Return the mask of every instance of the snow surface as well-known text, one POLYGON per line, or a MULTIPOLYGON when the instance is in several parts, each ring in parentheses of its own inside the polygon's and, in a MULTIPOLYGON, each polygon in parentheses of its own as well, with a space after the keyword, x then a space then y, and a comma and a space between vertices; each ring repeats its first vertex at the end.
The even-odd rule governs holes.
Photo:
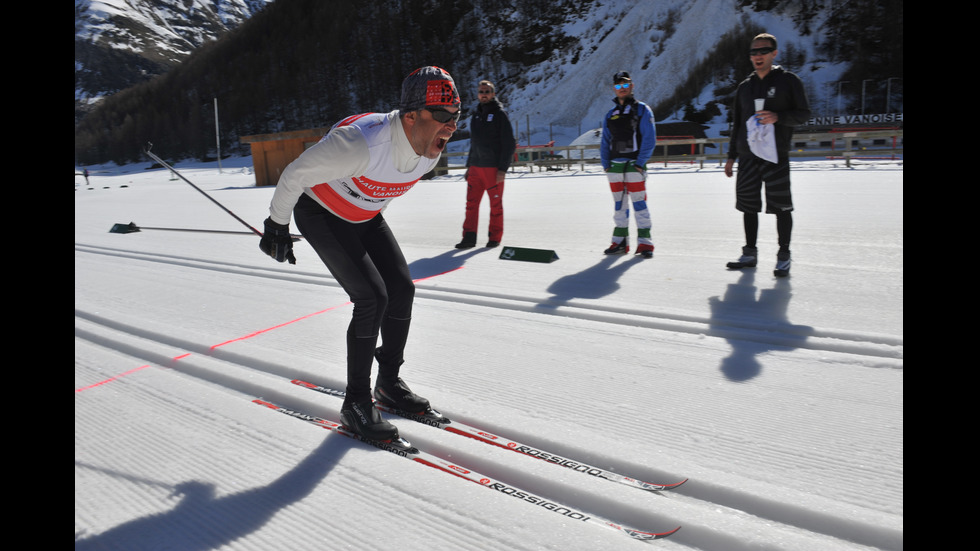
MULTIPOLYGON (((75 549, 203 549, 604 550, 644 549, 765 550, 902 549, 903 540, 903 163, 813 161, 793 162, 795 223, 792 276, 774 279, 775 232, 773 216, 762 216, 759 268, 740 272, 723 268, 742 246, 741 217, 733 208, 733 182, 715 165, 652 166, 649 183, 656 252, 652 259, 602 256, 611 232, 612 199, 598 166, 582 171, 512 173, 507 181, 505 245, 556 250, 560 260, 548 264, 501 260, 498 249, 457 250, 466 188, 459 173, 422 182, 385 212, 419 281, 412 333, 403 374, 411 386, 451 417, 565 456, 652 482, 691 480, 675 491, 652 495, 412 422, 393 419, 405 437, 429 452, 590 515, 645 530, 683 529, 668 539, 644 543, 364 445, 252 403, 256 396, 336 420, 341 400, 289 384, 296 377, 344 388, 344 333, 351 313, 347 298, 304 241, 296 244, 297 265, 278 264, 259 252, 257 236, 153 229, 131 234, 109 233, 112 224, 133 222, 142 227, 250 231, 184 181, 147 166, 91 167, 90 185, 75 177, 75 549)), ((216 164, 178 164, 179 172, 251 225, 261 227, 273 189, 255 187, 249 157, 216 164)))

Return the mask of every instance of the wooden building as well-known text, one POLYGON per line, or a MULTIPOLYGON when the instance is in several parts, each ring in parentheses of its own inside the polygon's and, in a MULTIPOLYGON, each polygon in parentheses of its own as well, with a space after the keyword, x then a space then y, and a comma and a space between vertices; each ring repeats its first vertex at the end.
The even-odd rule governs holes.
POLYGON ((331 128, 327 127, 281 133, 244 136, 239 140, 250 145, 257 186, 273 186, 277 184, 280 176, 288 164, 294 160, 308 148, 317 143, 331 128))

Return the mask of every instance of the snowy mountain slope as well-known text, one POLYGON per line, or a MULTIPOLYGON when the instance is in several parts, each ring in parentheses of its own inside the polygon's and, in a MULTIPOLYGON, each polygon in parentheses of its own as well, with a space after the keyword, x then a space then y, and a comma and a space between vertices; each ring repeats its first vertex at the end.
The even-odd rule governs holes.
POLYGON ((136 83, 136 81, 110 81, 119 87, 106 87, 113 72, 135 75, 142 71, 141 80, 160 74, 184 60, 193 51, 208 41, 212 41, 250 17, 271 0, 75 0, 75 58, 76 100, 93 101, 136 83), (120 54, 131 54, 128 59, 120 54))
POLYGON ((250 17, 271 0, 75 0, 76 20, 76 37, 91 42, 100 42, 110 47, 161 57, 167 57, 166 51, 170 52, 167 61, 177 63, 187 56, 192 50, 211 40, 250 17))
MULTIPOLYGON (((348 300, 303 241, 297 244, 298 265, 280 265, 261 255, 253 236, 153 230, 124 235, 107 232, 117 222, 162 228, 248 230, 189 187, 162 171, 131 167, 94 172, 87 188, 78 176, 75 197, 75 549, 360 549, 397 539, 401 548, 412 550, 562 549, 847 550, 903 549, 903 170, 900 164, 867 163, 845 170, 826 160, 793 164, 797 203, 793 275, 783 280, 770 275, 776 245, 770 216, 762 219, 760 268, 742 273, 723 269, 740 245, 740 218, 732 208, 731 183, 717 167, 655 167, 650 175, 656 251, 654 260, 602 257, 610 229, 608 187, 600 172, 514 173, 508 180, 506 245, 554 248, 560 259, 548 265, 500 260, 498 250, 455 251, 465 190, 458 174, 423 182, 385 212, 419 281, 406 378, 448 415, 566 456, 652 481, 692 479, 678 490, 654 496, 417 424, 395 421, 413 443, 471 469, 595 516, 653 531, 683 526, 671 539, 645 544, 349 440, 251 403, 256 396, 335 419, 341 401, 288 383, 295 376, 334 387, 343 387, 343 333, 350 319, 348 300)), ((221 175, 212 167, 178 166, 183 174, 253 225, 261 225, 272 189, 255 189, 253 175, 225 164, 221 175)))
MULTIPOLYGON (((829 114, 837 103, 837 87, 827 84, 838 80, 847 64, 830 64, 816 56, 816 44, 826 40, 824 22, 830 9, 817 11, 807 22, 812 32, 806 35, 793 23, 800 11, 795 3, 780 3, 780 11, 757 12, 727 0, 660 0, 654 3, 631 0, 606 0, 602 2, 546 3, 550 10, 543 19, 565 24, 538 25, 515 5, 531 5, 527 2, 494 5, 505 24, 474 6, 467 12, 465 3, 450 3, 459 15, 447 40, 452 53, 440 61, 456 76, 466 108, 476 105, 475 86, 484 77, 498 82, 501 98, 524 143, 545 143, 553 139, 563 146, 585 131, 598 126, 611 101, 610 78, 616 70, 629 70, 635 77, 638 98, 655 106, 673 97, 698 63, 711 54, 725 35, 750 25, 768 29, 781 38, 783 49, 807 53, 801 66, 789 66, 802 76, 816 114, 829 114), (571 36, 578 42, 562 51, 544 52, 543 62, 502 61, 501 50, 514 47, 516 33, 542 33, 542 42, 568 43, 571 36)), ((323 112, 323 93, 346 99, 337 103, 358 110, 386 109, 390 102, 364 95, 364 83, 345 79, 331 79, 328 86, 301 93, 287 89, 274 101, 239 107, 237 119, 221 121, 227 151, 239 145, 239 136, 328 125, 350 113, 323 112)), ((194 31, 176 27, 186 17, 173 17, 152 12, 141 18, 145 3, 130 17, 133 22, 78 30, 83 36, 121 34, 120 41, 138 55, 171 60, 188 52, 188 38, 214 34, 206 24, 194 31), (133 36, 130 27, 154 28, 148 39, 133 36), (140 48, 159 40, 163 55, 140 48)), ((83 101, 93 100, 120 86, 123 70, 105 71, 90 66, 76 56, 76 98, 83 101)), ((718 98, 716 92, 741 76, 719 71, 697 91, 685 89, 699 108, 718 98)), ((318 82, 323 76, 305 66, 309 58, 290 59, 293 74, 302 74, 301 82, 318 82)), ((390 36, 376 36, 377 28, 354 21, 358 36, 366 37, 364 44, 391 42, 390 36)), ((723 106, 721 114, 711 121, 708 136, 715 137, 728 126, 723 106)), ((240 0, 221 4, 225 12, 238 14, 255 6, 240 0)), ((678 100, 673 113, 657 113, 669 123, 682 117, 685 98, 678 100)), ((392 73, 375 90, 395 90, 402 75, 392 73)), ((207 6, 191 2, 188 10, 218 19, 207 6)), ((189 147, 174 156, 186 156, 209 146, 215 141, 208 137, 200 147, 189 147)), ((123 3, 112 1, 90 3, 108 13, 123 3)), ((131 76, 140 81, 157 70, 141 66, 131 76)), ((353 57, 351 63, 369 65, 379 60, 353 57)), ((239 67, 234 75, 250 74, 256 67, 239 67)), ((247 79, 231 87, 235 90, 250 88, 247 79)), ((417 64, 431 63, 425 54, 417 53, 417 64)), ((109 60, 114 68, 125 64, 117 56, 109 60)), ((402 7, 398 2, 388 2, 389 11, 402 7)), ((418 27, 437 18, 422 18, 418 27)), ((85 109, 77 108, 76 122, 85 109)), ((343 50, 334 56, 346 60, 343 50)), ((212 113, 210 103, 201 112, 212 113)), ((175 110, 186 113, 186 105, 175 110)), ((93 63, 102 57, 93 54, 93 63)))
MULTIPOLYGON (((808 58, 813 59, 818 36, 801 36, 788 14, 753 11, 747 8, 738 8, 729 0, 669 0, 654 2, 636 2, 628 0, 613 0, 595 5, 590 12, 562 29, 568 34, 579 37, 582 53, 567 52, 555 60, 530 69, 527 79, 533 84, 518 90, 504 89, 501 96, 522 128, 528 119, 538 138, 531 143, 543 143, 549 131, 559 133, 569 141, 580 133, 599 126, 612 101, 611 80, 614 73, 621 70, 629 71, 636 85, 636 98, 651 104, 672 96, 694 65, 715 48, 720 37, 749 23, 766 29, 794 47, 810 54, 808 58), (549 123, 565 128, 549 128, 549 123)), ((792 67, 804 77, 813 102, 822 102, 826 94, 824 83, 835 79, 843 67, 820 65, 817 72, 810 71, 817 67, 792 67)), ((709 100, 712 96, 716 83, 705 82, 703 91, 709 100)), ((717 130, 728 128, 720 116, 718 128, 708 135, 717 136, 717 130)))

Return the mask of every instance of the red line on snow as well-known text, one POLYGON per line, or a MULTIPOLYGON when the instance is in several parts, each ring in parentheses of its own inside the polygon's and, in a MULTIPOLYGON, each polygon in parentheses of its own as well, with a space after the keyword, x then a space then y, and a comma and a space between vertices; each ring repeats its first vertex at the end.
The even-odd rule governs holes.
POLYGON ((116 376, 110 378, 87 386, 75 389, 76 393, 96 387, 117 380, 117 379, 143 369, 149 367, 149 364, 133 369, 116 376))
POLYGON ((347 303, 331 307, 321 311, 309 314, 281 324, 254 332, 248 335, 229 340, 222 343, 211 346, 210 349, 212 350, 228 344, 241 341, 246 340, 264 333, 280 328, 305 319, 351 304, 349 300, 347 303))
MULTIPOLYGON (((291 320, 265 329, 259 330, 247 335, 216 344, 210 347, 211 350, 233 343, 243 341, 254 337, 321 314, 352 304, 349 300, 348 302, 338 305, 291 320)), ((151 366, 147 364, 101 381, 90 385, 75 389, 75 393, 77 393, 109 383, 151 366)), ((417 279, 412 281, 417 282, 426 280, 453 272, 462 269, 462 266, 435 275, 417 279)), ((183 359, 192 355, 192 353, 187 352, 174 357, 174 361, 183 359)))

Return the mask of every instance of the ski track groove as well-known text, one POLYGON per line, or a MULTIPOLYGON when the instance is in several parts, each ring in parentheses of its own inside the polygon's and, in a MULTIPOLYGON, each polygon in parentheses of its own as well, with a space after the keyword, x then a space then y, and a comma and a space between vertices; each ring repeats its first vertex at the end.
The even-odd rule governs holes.
MULTIPOLYGON (((119 381, 128 396, 148 410, 165 410, 169 412, 167 423, 173 426, 184 426, 204 418, 238 433, 245 441, 249 453, 240 460, 226 455, 209 453, 210 441, 182 442, 178 448, 173 441, 159 438, 157 431, 141 422, 131 421, 132 416, 115 401, 104 402, 98 409, 82 409, 75 422, 99 427, 102 437, 133 444, 103 457, 97 449, 86 449, 91 461, 99 465, 112 465, 115 472, 76 461, 76 468, 83 471, 82 482, 76 482, 76 490, 87 485, 120 485, 114 479, 128 481, 114 497, 127 505, 130 516, 124 519, 101 518, 98 508, 85 508, 92 513, 78 515, 76 526, 92 527, 90 533, 76 529, 76 549, 96 548, 114 533, 127 532, 141 525, 144 542, 161 542, 161 536, 176 531, 180 533, 178 547, 189 549, 220 548, 242 549, 238 542, 222 544, 232 538, 213 528, 222 525, 226 515, 246 519, 259 500, 269 516, 294 507, 296 513, 280 517, 311 538, 320 539, 327 547, 331 541, 350 541, 350 529, 342 524, 323 523, 318 511, 297 506, 289 491, 282 498, 274 491, 267 497, 249 499, 243 496, 262 492, 264 488, 225 488, 231 496, 213 496, 210 503, 228 502, 228 506, 214 507, 221 514, 212 514, 210 508, 195 509, 189 514, 184 503, 178 513, 173 504, 205 488, 195 488, 194 477, 208 477, 220 481, 222 473, 240 471, 258 458, 304 457, 307 453, 303 448, 264 430, 262 426, 251 426, 232 416, 209 410, 188 411, 185 403, 171 397, 161 379, 166 377, 194 375, 176 368, 150 371, 150 378, 125 378, 119 381), (185 468, 175 469, 176 480, 165 481, 142 480, 124 473, 138 471, 148 452, 150 456, 169 462, 186 462, 185 468), (182 485, 196 489, 190 492, 180 490, 182 485), (187 448, 196 452, 188 455, 187 448)), ((350 476, 331 477, 330 492, 339 485, 345 493, 362 496, 365 503, 375 501, 378 495, 393 495, 396 503, 406 504, 403 514, 392 518, 393 531, 398 532, 398 524, 407 529, 429 510, 418 495, 409 494, 376 478, 369 487, 351 481, 350 476)), ((127 356, 139 352, 140 345, 112 346, 127 336, 116 337, 103 336, 98 342, 82 341, 85 346, 110 347, 109 351, 127 356)), ((454 514, 468 535, 484 532, 484 541, 492 541, 492 534, 482 527, 478 517, 454 514)), ((431 534, 433 540, 448 543, 441 548, 458 548, 462 543, 448 534, 431 534)), ((297 427, 296 421, 277 416, 275 422, 297 427)), ((375 541, 373 535, 361 538, 363 546, 371 547, 375 541)), ((267 548, 257 540, 249 543, 249 548, 267 548)), ((522 549, 519 541, 512 541, 508 548, 522 549)), ((162 547, 173 547, 174 541, 168 540, 162 547)), ((90 363, 86 368, 95 371, 98 367, 90 363)), ((146 356, 154 357, 158 354, 151 350, 146 356)), ((345 440, 337 435, 336 440, 344 445, 345 440)), ((258 479, 270 473, 256 473, 258 479)), ((342 465, 339 469, 358 470, 342 465)), ((265 542, 275 548, 278 543, 265 542)))
MULTIPOLYGON (((904 356, 904 339, 897 336, 813 328, 803 328, 777 323, 754 323, 680 314, 544 298, 522 297, 517 295, 417 284, 416 298, 446 301, 490 308, 559 316, 618 325, 624 325, 674 332, 750 341, 771 345, 842 353, 886 360, 901 360, 904 356)), ((335 280, 320 272, 301 272, 291 268, 289 272, 276 269, 163 254, 93 246, 75 243, 75 251, 205 270, 308 284, 339 287, 335 280)), ((899 368, 894 362, 885 362, 889 366, 899 368)))
MULTIPOLYGON (((314 414, 325 415, 312 410, 307 397, 299 401, 287 390, 277 391, 254 381, 248 373, 255 371, 280 379, 283 385, 290 386, 289 379, 309 376, 301 371, 235 353, 212 349, 211 345, 198 343, 112 321, 100 315, 76 309, 76 339, 153 364, 168 367, 181 374, 195 377, 249 397, 261 396, 288 406, 314 414), (234 374, 223 368, 221 376, 207 375, 210 368, 201 366, 215 361, 238 368, 234 374), (193 353, 189 358, 174 362, 174 355, 160 350, 176 348, 193 353)), ((684 486, 671 494, 709 509, 731 508, 774 521, 796 529, 838 537, 838 533, 853 533, 857 543, 890 549, 896 537, 901 542, 901 534, 847 519, 831 518, 812 511, 799 511, 790 503, 776 503, 735 489, 702 484, 694 491, 684 486), (859 541, 867 538, 874 540, 869 542, 859 541)), ((629 505, 618 506, 612 499, 594 495, 582 495, 557 481, 539 481, 540 487, 527 487, 532 477, 521 469, 499 465, 492 473, 473 466, 478 471, 505 481, 518 479, 517 486, 564 504, 603 518, 626 523, 621 516, 649 519, 651 513, 641 506, 629 505), (613 510, 616 514, 604 514, 594 509, 599 504, 613 510)), ((527 444, 642 478, 650 469, 605 458, 601 464, 594 461, 589 450, 571 449, 518 432, 483 425, 489 430, 520 440, 527 444)), ((421 431, 412 435, 412 440, 431 453, 437 453, 442 446, 421 431)), ((721 534, 714 532, 712 538, 727 538, 727 548, 735 550, 746 548, 746 544, 735 534, 721 534)), ((668 515, 656 515, 664 524, 679 524, 668 515)), ((666 480, 676 476, 669 473, 657 473, 656 477, 666 480)), ((672 539, 682 543, 685 539, 683 531, 672 539)), ((243 423, 242 430, 255 430, 243 423)), ((798 455, 787 460, 800 461, 798 455)), ((334 406, 339 410, 339 401, 334 406)))
MULTIPOLYGON (((814 481, 816 492, 831 498, 847 501, 831 488, 820 489, 817 483, 820 471, 832 471, 836 469, 865 472, 871 475, 877 472, 874 467, 854 466, 855 456, 866 456, 875 453, 873 448, 855 449, 846 458, 832 452, 832 447, 809 449, 803 442, 799 449, 808 449, 808 454, 801 454, 783 446, 771 445, 769 440, 761 436, 751 442, 753 448, 761 451, 759 455, 767 458, 767 463, 787 471, 797 471, 814 481)), ((690 450, 692 453, 709 441, 720 457, 739 457, 740 451, 746 449, 746 440, 728 435, 727 431, 672 419, 668 422, 644 418, 642 422, 622 422, 616 429, 625 434, 641 434, 678 435, 671 443, 678 451, 690 450)), ((537 396, 533 402, 534 407, 542 411, 555 411, 567 401, 546 394, 537 396)), ((605 427, 600 419, 592 417, 575 418, 574 425, 590 427, 601 433, 605 427)), ((890 492, 875 505, 885 506, 891 503, 902 503, 903 489, 899 487, 890 492)), ((788 434, 797 429, 792 423, 774 420, 774 425, 767 428, 771 432, 788 434)), ((603 458, 591 457, 589 453, 566 450, 565 454, 592 464, 602 464, 603 458)), ((515 436, 513 432, 501 427, 484 425, 487 430, 501 434, 510 433, 516 440, 528 442, 535 437, 527 435, 515 436)), ((835 436, 833 432, 807 433, 812 441, 833 442, 835 436)), ((715 418, 723 419, 726 412, 724 404, 718 404, 715 418)), ((557 444, 552 443, 542 443, 537 447, 556 451, 557 444)), ((613 470, 637 473, 637 465, 613 470)), ((537 413, 527 409, 527 418, 533 418, 537 413)), ((479 395, 480 388, 475 386, 474 391, 479 395)), ((670 474, 657 474, 662 478, 670 474)), ((867 503, 854 503, 863 506, 867 503)), ((901 479, 900 472, 896 479, 901 479)))
MULTIPOLYGON (((466 511, 453 510, 449 512, 450 516, 443 519, 447 526, 454 526, 453 530, 430 533, 432 549, 473 548, 481 548, 494 549, 498 547, 509 549, 519 549, 523 547, 520 540, 509 536, 495 540, 499 536, 486 528, 479 515, 470 514, 466 511), (489 542, 477 547, 475 542, 489 542), (446 545, 438 545, 441 541, 446 545)), ((424 494, 411 494, 399 489, 379 483, 377 487, 366 487, 359 480, 355 483, 351 477, 344 477, 339 485, 344 486, 349 493, 363 496, 365 501, 375 501, 378 495, 386 495, 396 491, 398 495, 388 499, 401 505, 401 515, 392 518, 391 533, 399 533, 403 529, 393 524, 403 525, 407 529, 414 525, 424 525, 431 515, 430 502, 424 498, 424 494)), ((376 476, 376 472, 365 470, 359 472, 369 477, 376 476)), ((367 546, 375 546, 374 537, 365 542, 367 546)))

